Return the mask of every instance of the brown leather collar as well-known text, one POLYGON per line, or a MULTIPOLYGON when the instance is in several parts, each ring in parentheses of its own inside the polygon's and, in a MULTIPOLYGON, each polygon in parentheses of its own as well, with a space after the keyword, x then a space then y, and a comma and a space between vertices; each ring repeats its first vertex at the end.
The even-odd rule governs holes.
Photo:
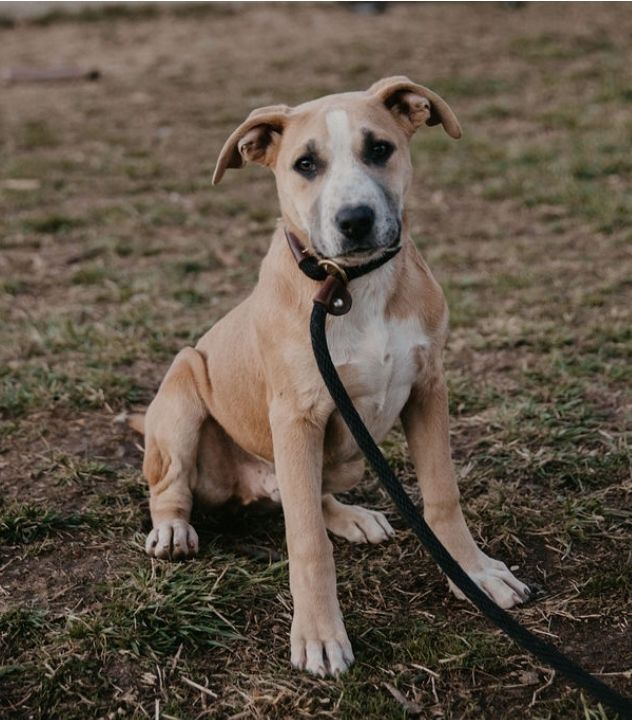
POLYGON ((344 315, 351 309, 352 299, 346 285, 351 281, 368 273, 386 263, 398 253, 401 247, 387 249, 383 255, 362 265, 345 267, 329 259, 319 259, 310 253, 308 249, 304 247, 298 237, 290 231, 285 229, 286 238, 291 251, 301 271, 313 280, 324 282, 313 301, 325 306, 329 313, 335 315, 344 315))

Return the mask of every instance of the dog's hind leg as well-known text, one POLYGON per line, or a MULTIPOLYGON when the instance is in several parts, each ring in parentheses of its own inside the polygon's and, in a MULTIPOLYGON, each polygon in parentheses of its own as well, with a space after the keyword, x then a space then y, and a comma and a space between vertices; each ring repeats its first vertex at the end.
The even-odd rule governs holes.
POLYGON ((333 534, 354 543, 369 543, 376 544, 384 541, 394 536, 395 532, 386 518, 382 513, 370 510, 357 505, 347 505, 340 502, 332 495, 323 495, 323 511, 326 527, 333 534))
POLYGON ((322 507, 326 528, 333 534, 354 543, 378 543, 386 540, 394 535, 394 531, 387 519, 382 513, 366 509, 357 505, 346 505, 336 499, 332 493, 345 491, 349 490, 359 483, 364 475, 365 465, 363 460, 349 462, 326 468, 323 473, 323 484, 324 492, 322 500, 322 507))
POLYGON ((184 559, 198 553, 198 535, 189 523, 194 491, 198 480, 197 457, 201 431, 204 422, 209 416, 210 385, 204 360, 201 354, 192 348, 185 348, 176 356, 147 412, 145 419, 145 452, 143 470, 150 487, 150 506, 153 528, 146 540, 146 553, 157 558, 184 559))

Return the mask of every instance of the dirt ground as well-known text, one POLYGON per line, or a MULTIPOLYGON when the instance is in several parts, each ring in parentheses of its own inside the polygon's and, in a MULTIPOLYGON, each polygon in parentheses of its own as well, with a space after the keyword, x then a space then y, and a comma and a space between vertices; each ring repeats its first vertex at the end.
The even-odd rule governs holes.
MULTIPOLYGON (((70 64, 101 70, 98 82, 0 86, 0 718, 491 718, 611 718, 615 717, 515 647, 466 604, 449 595, 445 583, 370 476, 352 498, 385 511, 398 531, 396 541, 374 548, 334 541, 341 601, 357 660, 350 673, 333 682, 291 672, 288 641, 291 612, 282 516, 228 511, 195 519, 202 537, 200 558, 186 565, 150 562, 141 549, 150 522, 139 441, 118 419, 121 412, 148 404, 175 351, 197 337, 251 290, 278 213, 272 178, 260 167, 228 172, 222 186, 211 188, 213 162, 227 134, 254 107, 367 86, 383 75, 404 74, 435 89, 453 106, 465 131, 457 144, 436 128, 417 133, 412 146, 416 178, 410 201, 413 236, 445 289, 451 308, 451 335, 446 356, 451 396, 453 444, 467 517, 484 546, 538 590, 534 601, 514 614, 621 691, 632 692, 630 457, 625 432, 630 402, 632 187, 632 15, 627 4, 393 3, 383 15, 354 15, 343 3, 208 5, 93 9, 69 19, 54 14, 26 22, 0 21, 0 66, 70 64)), ((414 479, 401 435, 397 429, 383 446, 414 495, 414 479)))

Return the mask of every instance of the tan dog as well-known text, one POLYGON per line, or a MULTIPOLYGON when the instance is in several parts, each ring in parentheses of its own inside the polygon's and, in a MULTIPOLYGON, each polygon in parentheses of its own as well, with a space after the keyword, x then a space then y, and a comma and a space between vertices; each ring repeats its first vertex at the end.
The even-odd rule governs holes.
POLYGON ((294 616, 291 631, 291 664, 318 674, 343 672, 354 660, 337 599, 334 560, 327 530, 350 541, 378 543, 395 535, 383 514, 338 502, 333 493, 349 490, 363 478, 364 462, 318 373, 308 336, 312 297, 320 286, 301 273, 285 240, 284 228, 295 234, 312 253, 347 265, 360 264, 401 243, 401 252, 383 266, 349 284, 354 306, 347 316, 328 319, 328 339, 335 364, 352 399, 377 443, 381 441, 400 417, 422 490, 425 517, 438 537, 475 582, 505 609, 525 599, 530 591, 501 563, 486 556, 475 544, 462 515, 449 446, 447 398, 442 362, 448 315, 442 292, 407 234, 404 203, 412 175, 408 141, 418 127, 441 123, 449 136, 460 138, 460 127, 450 107, 433 92, 400 76, 379 81, 367 91, 333 95, 294 107, 276 106, 255 110, 230 136, 220 154, 213 181, 218 184, 227 168, 239 168, 247 161, 269 166, 275 174, 282 215, 253 293, 204 335, 195 348, 182 349, 168 371, 143 421, 146 440, 144 471, 150 486, 153 529, 147 538, 146 553, 157 558, 187 559, 198 551, 198 538, 189 521, 193 501, 217 506, 235 497, 245 503, 264 498, 281 499, 285 518, 294 616))

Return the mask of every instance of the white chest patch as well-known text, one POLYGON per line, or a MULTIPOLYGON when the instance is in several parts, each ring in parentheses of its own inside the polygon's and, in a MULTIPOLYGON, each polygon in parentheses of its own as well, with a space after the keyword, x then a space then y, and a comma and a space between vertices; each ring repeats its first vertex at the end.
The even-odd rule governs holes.
POLYGON ((419 373, 420 351, 429 348, 430 342, 416 316, 401 320, 384 318, 387 298, 384 288, 390 283, 384 281, 384 273, 391 273, 393 268, 386 266, 372 274, 354 281, 352 289, 353 305, 348 315, 333 319, 327 330, 328 341, 333 361, 350 396, 376 442, 381 442, 395 423, 410 394, 411 389, 419 373))

